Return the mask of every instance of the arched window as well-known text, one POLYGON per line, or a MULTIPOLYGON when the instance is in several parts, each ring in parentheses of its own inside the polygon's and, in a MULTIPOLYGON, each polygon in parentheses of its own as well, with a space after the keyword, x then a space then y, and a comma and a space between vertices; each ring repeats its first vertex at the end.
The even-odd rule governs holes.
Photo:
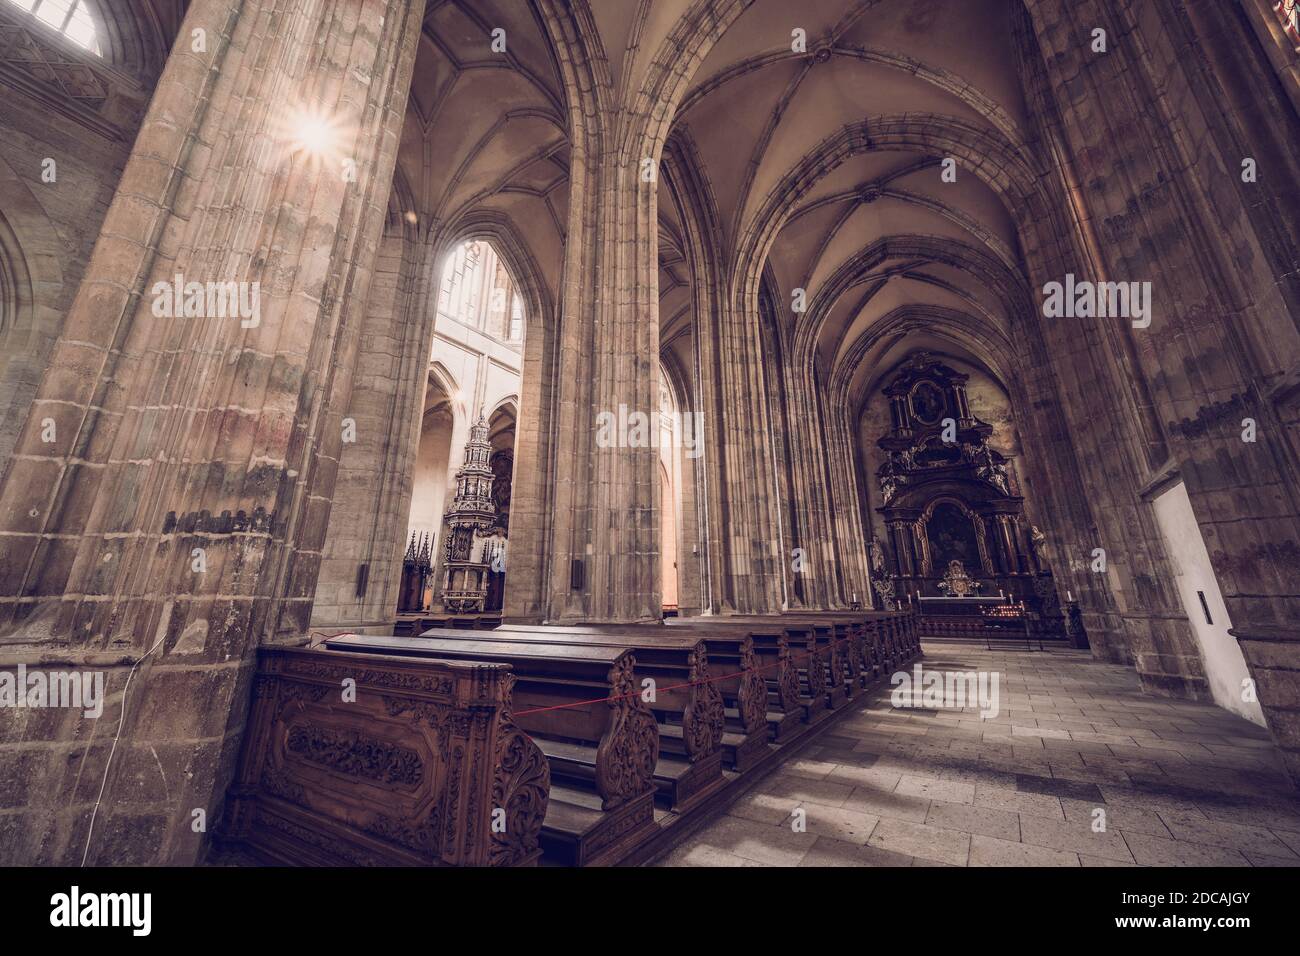
POLYGON ((498 340, 514 344, 522 344, 524 333, 524 313, 523 302, 504 263, 491 243, 485 240, 470 240, 453 249, 444 264, 437 303, 438 316, 455 321, 479 330, 498 340))
POLYGON ((85 0, 9 0, 7 1, 30 13, 39 21, 60 33, 76 45, 97 55, 103 56, 93 20, 90 15, 85 0))

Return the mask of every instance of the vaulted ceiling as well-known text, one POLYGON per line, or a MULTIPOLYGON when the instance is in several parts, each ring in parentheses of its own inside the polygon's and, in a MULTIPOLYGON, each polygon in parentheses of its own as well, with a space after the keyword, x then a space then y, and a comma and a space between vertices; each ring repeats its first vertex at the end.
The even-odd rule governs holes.
MULTIPOLYGON (((724 263, 766 275, 789 348, 807 353, 825 379, 849 373, 856 390, 919 335, 989 366, 989 350, 1011 334, 1009 286, 1023 279, 1014 210, 969 161, 957 163, 955 183, 941 178, 944 150, 925 132, 950 126, 1023 153, 1027 118, 1012 24, 1023 0, 753 0, 706 54, 677 109, 672 134, 688 142, 717 211, 724 263), (794 290, 803 289, 811 311, 801 315, 790 308, 794 290), (981 329, 983 352, 959 331, 962 324, 981 329), (797 29, 806 40, 803 51, 790 48, 797 29), (939 315, 953 318, 946 328, 933 328, 939 315), (878 135, 904 125, 906 133, 878 135)), ((557 58, 536 3, 523 0, 429 0, 399 156, 391 211, 436 232, 491 216, 508 223, 531 254, 557 302, 567 221, 569 153, 565 91, 557 58), (505 30, 506 53, 492 50, 493 30, 505 30)), ((616 91, 639 89, 666 37, 698 0, 588 0, 588 26, 599 38, 616 91)), ((135 64, 143 77, 157 70, 178 29, 187 0, 93 0, 114 64, 135 64)), ((694 324, 691 269, 683 213, 661 188, 659 242, 660 340, 685 369, 692 364, 694 324)))
POLYGON ((565 94, 545 31, 531 4, 510 0, 429 0, 399 154, 394 194, 390 206, 404 217, 414 213, 427 230, 441 232, 491 216, 507 220, 540 267, 554 297, 558 289, 566 228, 569 155, 565 94), (504 30, 505 52, 493 51, 494 30, 504 30))
MULTIPOLYGON (((755 0, 707 53, 677 111, 672 134, 688 140, 717 210, 725 260, 738 270, 745 237, 771 230, 770 243, 759 248, 790 343, 807 336, 824 381, 851 362, 857 390, 934 316, 956 316, 1010 336, 1008 284, 1021 276, 1017 229, 1005 201, 967 164, 957 164, 957 182, 944 182, 940 148, 903 143, 849 150, 819 150, 847 126, 873 125, 883 117, 916 117, 998 139, 1013 151, 1023 147, 1026 114, 1013 39, 1013 18, 1022 0, 804 0, 755 0), (796 288, 815 306, 816 323, 806 323, 789 307, 796 288), (802 30, 805 48, 791 49, 795 30, 802 30)), ((569 162, 564 88, 541 17, 532 3, 502 0, 430 0, 399 167, 403 200, 436 228, 481 208, 508 217, 558 290, 567 212, 569 162), (491 30, 506 29, 507 54, 491 52, 491 30)), ((690 5, 688 0, 592 0, 589 20, 603 47, 612 83, 619 92, 640 86, 660 45, 690 5)), ((693 285, 683 212, 659 189, 659 340, 684 369, 693 365, 693 285)), ((988 350, 974 349, 953 324, 947 349, 988 366, 988 350)))
MULTIPOLYGON (((804 0, 796 6, 780 0, 756 0, 710 51, 677 113, 675 131, 691 138, 717 205, 725 242, 734 255, 754 250, 748 237, 769 233, 765 267, 778 299, 775 306, 795 347, 801 334, 812 336, 811 352, 825 380, 841 364, 855 361, 859 388, 872 369, 895 362, 901 339, 924 332, 925 318, 960 313, 1010 333, 1007 296, 987 281, 990 274, 1018 273, 1020 260, 1015 222, 1004 201, 967 163, 957 162, 955 183, 942 178, 944 151, 881 134, 873 145, 875 130, 898 126, 902 117, 922 133, 952 124, 1020 146, 1027 116, 1011 29, 1021 0, 862 0, 804 0), (796 314, 792 294, 803 289, 811 314, 796 314), (796 29, 804 31, 806 53, 790 48, 796 29), (850 127, 858 131, 850 149, 836 141, 850 127)), ((958 335, 945 343, 949 352, 966 353, 958 335)))

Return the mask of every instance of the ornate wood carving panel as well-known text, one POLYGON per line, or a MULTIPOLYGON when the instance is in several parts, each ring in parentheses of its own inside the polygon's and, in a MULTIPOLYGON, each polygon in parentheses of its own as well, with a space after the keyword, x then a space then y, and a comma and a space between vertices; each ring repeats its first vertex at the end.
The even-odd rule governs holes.
POLYGON ((295 648, 265 648, 260 653, 253 708, 237 781, 229 800, 224 834, 277 861, 290 863, 508 865, 535 863, 550 787, 548 761, 534 743, 514 726, 510 713, 512 678, 508 667, 421 660, 401 661, 295 648))

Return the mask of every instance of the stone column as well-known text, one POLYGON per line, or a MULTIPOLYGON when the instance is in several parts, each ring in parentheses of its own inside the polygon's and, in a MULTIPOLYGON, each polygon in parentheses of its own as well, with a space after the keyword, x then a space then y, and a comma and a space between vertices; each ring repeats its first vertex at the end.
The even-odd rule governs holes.
POLYGON ((853 427, 847 403, 836 407, 826 407, 828 437, 827 441, 832 518, 836 544, 836 556, 841 573, 840 598, 851 606, 855 598, 862 607, 874 606, 869 548, 871 529, 863 520, 862 498, 856 476, 860 466, 853 435, 853 427))
MULTIPOLYGON (((708 507, 716 537, 710 541, 710 550, 718 553, 713 602, 714 611, 763 614, 780 612, 788 604, 792 548, 808 547, 801 528, 793 528, 794 541, 784 539, 778 495, 780 487, 772 435, 782 408, 770 393, 764 370, 766 360, 779 360, 764 349, 760 319, 760 295, 756 288, 742 297, 734 290, 734 277, 719 284, 711 304, 713 313, 701 319, 698 337, 700 387, 707 408, 716 410, 712 422, 706 421, 708 469, 708 507)), ((805 596, 834 570, 824 561, 815 563, 812 577, 803 581, 805 596)), ((785 421, 787 438, 799 427, 809 427, 792 405, 789 409, 796 419, 785 421)), ((791 472, 797 472, 801 463, 795 460, 791 472)), ((812 555, 823 550, 814 544, 812 555)))
POLYGON ((829 441, 823 415, 818 376, 812 367, 795 365, 787 356, 782 380, 792 411, 793 427, 789 428, 787 453, 791 459, 791 485, 789 493, 798 531, 786 549, 802 548, 808 570, 804 573, 803 606, 809 609, 831 609, 841 606, 837 577, 845 558, 844 542, 837 541, 834 529, 829 474, 834 455, 841 451, 829 441))
MULTIPOLYGON (((1125 344, 1137 379, 1149 384, 1150 411, 1165 432, 1169 462, 1183 478, 1267 719, 1294 779, 1300 776, 1300 682, 1299 567, 1300 513, 1294 369, 1300 364, 1300 337, 1296 324, 1296 235, 1281 211, 1294 204, 1295 161, 1275 138, 1263 135, 1255 113, 1261 96, 1278 103, 1272 67, 1230 6, 1179 0, 1109 3, 1032 0, 1027 4, 1044 43, 1046 68, 1061 109, 1063 134, 1085 173, 1081 198, 1099 233, 1100 257, 1112 280, 1152 282, 1152 324, 1143 330, 1114 319, 1105 337, 1125 344), (1091 30, 1107 30, 1108 52, 1092 52, 1091 30), (1255 158, 1259 173, 1254 183, 1243 178, 1243 160, 1255 158), (1224 43, 1234 48, 1227 63, 1221 57, 1224 43)), ((1181 621, 1177 633, 1157 634, 1136 653, 1153 661, 1176 656, 1188 661, 1189 672, 1170 676, 1195 689, 1199 657, 1181 621)), ((1146 522, 1149 509, 1130 486, 1129 516, 1146 522)), ((1295 133, 1295 112, 1283 107, 1271 122, 1295 133)))
MULTIPOLYGON (((636 427, 624 415, 643 414, 648 435, 659 407, 658 216, 659 165, 674 110, 709 50, 752 0, 706 0, 692 5, 648 56, 643 71, 614 83, 597 26, 586 5, 537 0, 536 7, 559 55, 557 64, 567 91, 571 154, 563 290, 555 346, 554 436, 557 471, 552 513, 545 617, 558 621, 648 621, 662 618, 658 450, 647 440, 636 440, 636 427), (602 416, 613 416, 614 427, 601 429, 602 416)), ((528 613, 507 596, 506 616, 528 613)), ((712 435, 719 425, 706 415, 704 433, 712 435)))
POLYGON ((347 409, 356 426, 356 441, 345 445, 339 464, 323 558, 317 580, 311 624, 313 628, 390 633, 399 592, 422 421, 423 397, 427 381, 432 322, 427 307, 433 271, 427 247, 422 243, 418 227, 392 214, 379 248, 357 359, 359 371, 347 409), (364 593, 358 594, 358 577, 364 577, 364 593))
MULTIPOLYGON (((358 342, 357 328, 383 223, 422 19, 424 0, 196 0, 190 6, 26 424, 0 497, 0 629, 42 653, 55 646, 72 663, 113 658, 109 682, 133 665, 125 723, 110 762, 111 731, 64 725, 43 738, 52 754, 30 792, 61 796, 34 810, 28 845, 51 862, 193 863, 203 851, 195 811, 213 824, 236 756, 247 704, 249 666, 258 641, 305 636, 345 425, 358 342), (178 275, 182 284, 235 283, 243 308, 234 316, 203 295, 178 309, 166 297, 178 275), (103 797, 81 778, 104 778, 103 797)), ((119 694, 101 719, 115 723, 123 703, 119 694)))
POLYGON ((1104 150, 1082 149, 1070 138, 1066 104, 1077 99, 1106 116, 1103 101, 1064 78, 1062 57, 1090 56, 1092 12, 1074 21, 1059 15, 1070 8, 1056 0, 1042 5, 1030 0, 1017 21, 1023 86, 1032 105, 1030 141, 1042 167, 1042 204, 1021 233, 1032 293, 1024 314, 1025 353, 1019 364, 1023 401, 1016 402, 1038 435, 1037 452, 1026 460, 1050 539, 1059 584, 1074 589, 1086 618, 1094 656, 1135 666, 1147 690, 1196 698, 1206 691, 1191 629, 1181 607, 1154 515, 1136 495, 1170 459, 1167 434, 1137 360, 1135 340, 1123 334, 1123 320, 1092 318, 1045 320, 1042 316, 1043 284, 1064 281, 1067 274, 1091 281, 1119 280, 1105 254, 1104 217, 1091 206, 1092 188, 1111 179, 1113 164, 1104 150), (1106 572, 1093 572, 1093 549, 1106 549, 1106 572))
POLYGON ((548 619, 624 622, 659 620, 661 611, 658 450, 649 439, 657 431, 659 405, 656 180, 643 180, 642 156, 584 152, 575 146, 570 189, 571 227, 566 248, 565 280, 559 336, 557 460, 559 464, 552 535, 553 559, 548 619))

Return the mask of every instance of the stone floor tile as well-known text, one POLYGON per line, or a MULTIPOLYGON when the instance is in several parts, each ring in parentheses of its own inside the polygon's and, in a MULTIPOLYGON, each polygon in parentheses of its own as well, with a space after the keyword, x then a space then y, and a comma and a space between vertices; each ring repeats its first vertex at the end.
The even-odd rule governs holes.
POLYGON ((884 866, 999 865, 1300 866, 1300 799, 1290 787, 1267 732, 1208 704, 1143 697, 1131 671, 1068 649, 1038 653, 926 644, 926 668, 997 671, 1003 675, 1001 714, 983 721, 975 709, 892 709, 887 690, 870 691, 862 710, 850 713, 664 859, 661 865, 884 866), (806 813, 807 832, 793 833, 791 810, 806 813), (1094 812, 1104 810, 1106 830, 1093 832, 1094 812))
POLYGON ((1281 840, 1269 830, 1236 823, 1207 819, 1197 821, 1183 815, 1161 813, 1161 817, 1175 839, 1182 841, 1230 848, 1245 853, 1253 853, 1292 858, 1300 866, 1300 858, 1281 840))
POLYGON ((882 817, 923 823, 929 809, 931 801, 927 798, 883 791, 867 786, 857 788, 843 804, 843 808, 878 815, 882 817))
POLYGON ((913 857, 869 846, 849 843, 823 836, 818 836, 812 847, 799 863, 799 867, 906 867, 913 863, 913 857))
POLYGON ((806 804, 802 808, 806 813, 805 819, 807 831, 818 836, 823 836, 843 842, 857 844, 866 844, 872 831, 881 818, 877 815, 840 807, 830 807, 814 804, 806 804))
POLYGON ((661 866, 724 867, 762 867, 766 864, 732 854, 703 843, 694 842, 676 848, 654 865, 661 866))
POLYGON ((1149 866, 1250 866, 1249 862, 1242 854, 1230 849, 1162 838, 1147 834, 1121 832, 1137 864, 1149 866))
POLYGON ((1022 792, 1002 788, 977 785, 974 805, 1063 820, 1064 816, 1059 798, 1055 796, 1022 792))
POLYGON ((762 792, 775 796, 789 798, 792 806, 804 802, 810 802, 833 806, 841 806, 855 788, 850 785, 829 780, 813 780, 803 777, 778 773, 762 784, 762 792))
POLYGON ((1081 865, 1077 854, 975 834, 971 838, 969 866, 1053 867, 1077 867, 1081 865))
POLYGON ((831 771, 835 770, 836 763, 804 757, 782 763, 781 773, 804 777, 811 779, 825 779, 831 771))
POLYGON ((1119 830, 1109 827, 1103 832, 1095 832, 1091 821, 1061 821, 1024 814, 1021 818, 1021 841, 1026 843, 1089 856, 1114 859, 1124 862, 1134 862, 1133 857, 1119 830))
POLYGON ((995 837, 1014 842, 1019 842, 1021 829, 1019 815, 1011 812, 964 804, 935 801, 931 805, 924 822, 929 825, 975 834, 995 837))
POLYGON ((904 775, 894 791, 900 794, 962 804, 970 804, 974 802, 976 785, 971 783, 904 775))
POLYGON ((1098 808, 1105 810, 1104 823, 1108 831, 1121 830, 1138 832, 1168 838, 1173 837, 1156 811, 1138 807, 1082 801, 1062 798, 1061 803, 1067 822, 1091 826, 1098 808))
POLYGON ((898 819, 882 818, 871 834, 868 845, 893 852, 960 866, 966 864, 972 837, 967 833, 898 819))
POLYGON ((868 786, 888 793, 894 790, 901 778, 901 772, 881 768, 877 766, 857 767, 846 764, 840 764, 826 777, 827 781, 855 787, 868 786))
POLYGON ((777 866, 796 866, 812 847, 815 837, 807 833, 795 833, 786 824, 774 825, 758 823, 729 816, 724 816, 690 837, 689 845, 701 845, 755 862, 777 866))

